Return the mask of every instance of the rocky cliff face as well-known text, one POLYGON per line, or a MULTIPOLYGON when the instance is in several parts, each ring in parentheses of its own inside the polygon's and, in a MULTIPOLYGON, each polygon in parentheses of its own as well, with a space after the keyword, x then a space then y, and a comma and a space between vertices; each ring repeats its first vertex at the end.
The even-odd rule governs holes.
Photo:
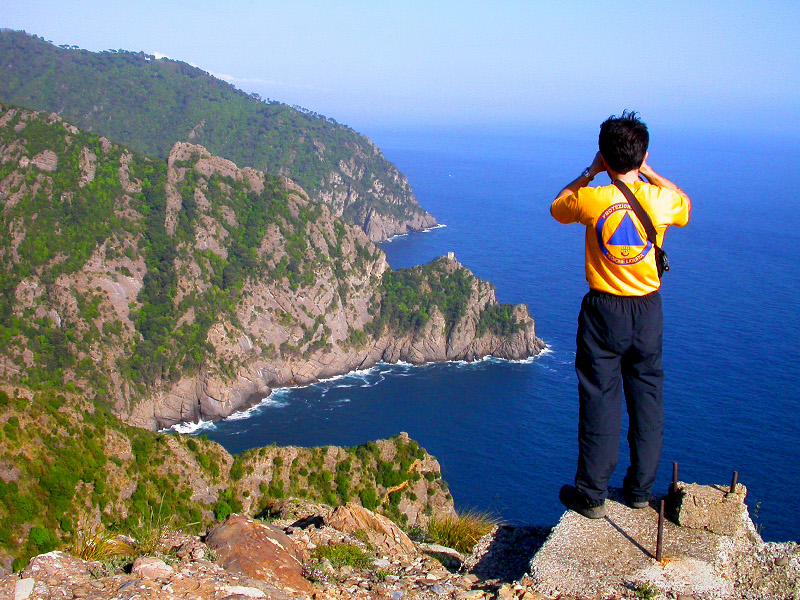
POLYGON ((445 314, 442 303, 420 306, 413 328, 386 320, 388 266, 384 255, 361 230, 339 220, 326 205, 312 202, 299 185, 211 155, 200 146, 178 142, 165 165, 77 129, 54 116, 6 107, 0 113, 0 198, 3 204, 0 256, 5 268, 3 318, 4 345, 0 376, 10 382, 47 380, 97 394, 114 404, 115 411, 131 424, 154 429, 180 422, 224 417, 269 393, 273 387, 301 384, 385 361, 473 360, 489 355, 516 360, 534 355, 544 348, 525 306, 507 307, 506 321, 514 325, 502 330, 486 326, 486 313, 499 308, 491 285, 476 278, 454 259, 440 259, 416 278, 420 298, 435 294, 442 281, 457 280, 458 311, 445 314))
MULTIPOLYGON (((379 362, 420 364, 453 360, 473 361, 489 356, 512 360, 536 356, 545 346, 535 334, 534 322, 523 305, 516 306, 512 311, 520 329, 505 337, 478 331, 481 311, 497 303, 493 286, 470 275, 472 288, 465 313, 448 332, 444 316, 436 309, 421 330, 401 334, 388 328, 378 337, 365 336, 362 342, 352 342, 352 331, 358 331, 371 322, 369 295, 380 294, 375 275, 387 267, 380 261, 367 280, 349 280, 349 285, 368 293, 348 296, 347 305, 332 302, 330 291, 324 287, 309 290, 302 303, 295 305, 296 296, 287 289, 255 286, 250 289, 238 312, 240 323, 248 316, 251 321, 249 329, 237 329, 229 323, 216 327, 211 338, 217 356, 241 366, 234 381, 218 379, 212 372, 202 372, 178 382, 169 389, 136 404, 125 418, 129 423, 149 428, 166 427, 181 421, 216 420, 248 407, 270 393, 273 388, 307 384, 328 377, 374 366, 379 362), (304 323, 314 323, 318 318, 330 331, 330 344, 314 349, 313 342, 300 348, 296 354, 272 356, 258 349, 297 344, 304 323)), ((438 259, 450 271, 467 270, 454 259, 438 259)))
MULTIPOLYGON (((311 191, 311 199, 328 204, 335 215, 360 227, 373 242, 384 241, 394 236, 429 229, 438 225, 435 217, 420 207, 406 177, 395 166, 384 159, 379 148, 363 136, 364 147, 354 145, 350 148, 354 157, 347 161, 340 161, 326 179, 326 184, 322 189, 311 191), (376 168, 375 161, 380 161, 380 168, 376 168)), ((288 170, 284 173, 290 178, 293 174, 288 170)))

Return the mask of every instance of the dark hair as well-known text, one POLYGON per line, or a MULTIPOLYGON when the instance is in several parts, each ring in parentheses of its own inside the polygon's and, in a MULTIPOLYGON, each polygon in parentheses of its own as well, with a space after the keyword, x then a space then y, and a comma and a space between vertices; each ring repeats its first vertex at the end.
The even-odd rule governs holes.
POLYGON ((640 168, 645 158, 649 143, 649 135, 647 127, 639 118, 636 112, 623 111, 620 117, 611 116, 601 124, 599 138, 599 150, 609 168, 617 173, 625 173, 640 168))

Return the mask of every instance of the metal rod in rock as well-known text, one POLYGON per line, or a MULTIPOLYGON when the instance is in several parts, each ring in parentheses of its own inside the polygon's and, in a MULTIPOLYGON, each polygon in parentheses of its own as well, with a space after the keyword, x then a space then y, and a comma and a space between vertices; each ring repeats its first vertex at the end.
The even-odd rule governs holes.
POLYGON ((663 546, 663 534, 665 514, 665 500, 660 501, 657 533, 656 550, 656 561, 661 562, 663 554, 662 552, 663 546))
POLYGON ((674 494, 677 493, 678 487, 678 463, 673 461, 673 466, 672 483, 670 489, 670 494, 674 494))
POLYGON ((738 471, 734 471, 733 474, 732 482, 730 488, 730 493, 732 494, 736 493, 736 488, 738 481, 738 471))

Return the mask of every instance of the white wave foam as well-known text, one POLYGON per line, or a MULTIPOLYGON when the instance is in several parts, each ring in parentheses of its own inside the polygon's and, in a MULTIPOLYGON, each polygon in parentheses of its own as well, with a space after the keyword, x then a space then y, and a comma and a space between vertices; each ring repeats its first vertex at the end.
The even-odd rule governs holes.
POLYGON ((487 357, 492 361, 508 363, 513 364, 532 364, 536 361, 543 357, 555 353, 549 346, 545 345, 545 347, 541 350, 539 354, 523 359, 506 359, 495 357, 487 357))
MULTIPOLYGON (((386 363, 379 363, 374 366, 366 369, 353 370, 343 374, 331 376, 331 377, 321 379, 308 385, 317 385, 323 383, 335 382, 336 381, 347 378, 362 378, 371 374, 377 372, 379 365, 386 363)), ((305 387, 304 385, 299 387, 305 387)))
POLYGON ((411 231, 406 233, 394 235, 379 243, 389 243, 397 239, 402 238, 414 233, 426 233, 438 229, 447 227, 447 224, 440 223, 435 226, 419 231, 411 231))
POLYGON ((196 422, 190 422, 178 423, 168 428, 161 430, 163 432, 172 431, 183 434, 191 434, 201 430, 207 430, 215 428, 214 422, 210 421, 204 421, 202 419, 196 422))
POLYGON ((235 412, 224 419, 226 421, 236 421, 248 419, 256 413, 256 409, 260 406, 260 404, 242 411, 235 412))

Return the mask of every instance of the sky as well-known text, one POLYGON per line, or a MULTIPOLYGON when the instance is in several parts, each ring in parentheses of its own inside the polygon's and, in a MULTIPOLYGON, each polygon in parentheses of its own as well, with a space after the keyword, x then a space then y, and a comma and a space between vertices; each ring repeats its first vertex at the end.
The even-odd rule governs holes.
POLYGON ((800 1, 670 1, 608 2, 565 0, 558 2, 514 1, 353 1, 230 1, 2 0, 0 27, 23 29, 58 44, 76 45, 87 50, 123 49, 161 55, 196 65, 248 92, 315 111, 361 130, 379 127, 532 127, 594 124, 625 109, 638 109, 647 123, 690 129, 800 134, 800 1))

